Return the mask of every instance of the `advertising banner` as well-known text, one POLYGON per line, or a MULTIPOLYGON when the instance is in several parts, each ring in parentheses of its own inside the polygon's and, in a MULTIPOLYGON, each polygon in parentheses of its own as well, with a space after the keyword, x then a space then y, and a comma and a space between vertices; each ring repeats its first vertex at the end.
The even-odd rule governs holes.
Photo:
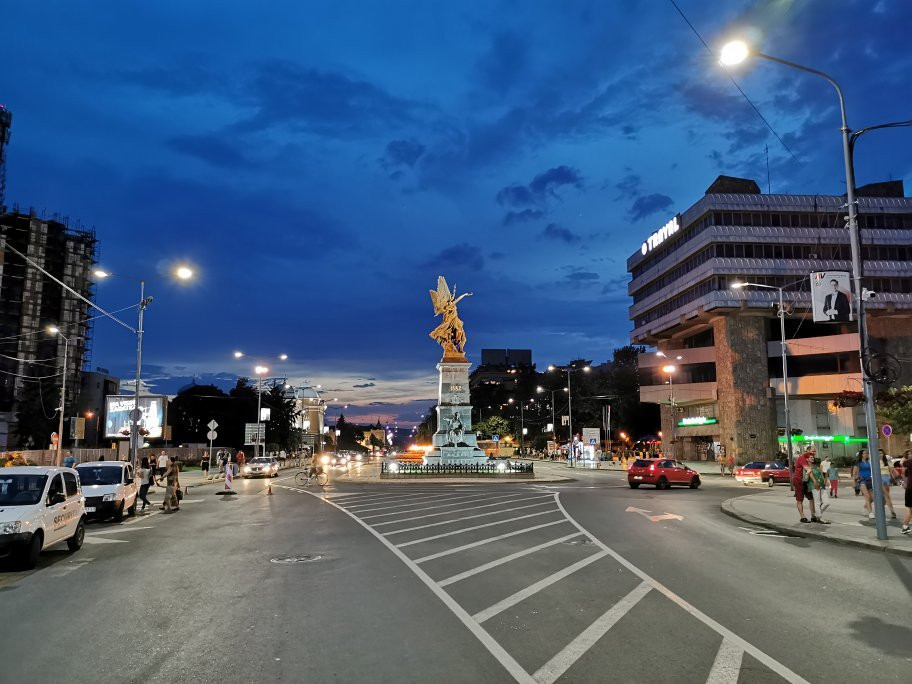
MULTIPOLYGON (((134 396, 108 395, 106 399, 105 422, 105 439, 129 438, 131 424, 130 415, 134 408, 134 396)), ((167 397, 163 395, 148 395, 139 397, 138 408, 140 412, 139 420, 140 436, 149 439, 162 439, 167 397)))
POLYGON ((584 445, 596 447, 600 445, 600 428, 583 428, 583 443, 584 445))
POLYGON ((847 322, 853 320, 852 309, 850 273, 842 271, 830 271, 826 272, 815 272, 810 274, 813 315, 814 322, 847 322))

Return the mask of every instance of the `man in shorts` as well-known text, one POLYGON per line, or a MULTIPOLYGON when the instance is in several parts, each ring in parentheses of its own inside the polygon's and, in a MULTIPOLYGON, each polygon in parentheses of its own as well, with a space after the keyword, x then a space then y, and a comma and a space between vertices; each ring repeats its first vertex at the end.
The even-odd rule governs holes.
POLYGON ((807 481, 807 472, 812 468, 816 450, 811 446, 795 460, 792 478, 792 484, 801 523, 818 522, 813 492, 807 481), (805 517, 804 504, 805 498, 809 502, 811 513, 810 521, 805 517))

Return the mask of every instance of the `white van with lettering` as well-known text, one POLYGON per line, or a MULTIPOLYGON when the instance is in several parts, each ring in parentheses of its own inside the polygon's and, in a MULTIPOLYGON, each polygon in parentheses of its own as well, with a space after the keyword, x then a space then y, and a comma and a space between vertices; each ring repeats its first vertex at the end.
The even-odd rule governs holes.
POLYGON ((131 464, 123 461, 98 461, 81 463, 76 466, 85 500, 86 514, 89 518, 113 518, 117 523, 121 521, 125 513, 131 516, 135 515, 138 490, 131 464))
POLYGON ((55 467, 21 466, 0 469, 0 559, 11 557, 27 570, 36 567, 40 551, 65 540, 71 552, 80 549, 85 538, 85 520, 84 501, 77 472, 72 468, 55 467))

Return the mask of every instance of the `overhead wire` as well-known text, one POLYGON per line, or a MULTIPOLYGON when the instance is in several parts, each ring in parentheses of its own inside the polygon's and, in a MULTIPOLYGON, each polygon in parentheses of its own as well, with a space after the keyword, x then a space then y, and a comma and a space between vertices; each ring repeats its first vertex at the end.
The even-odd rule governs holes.
MULTIPOLYGON (((12 341, 31 336, 44 334, 44 331, 39 330, 31 332, 15 335, 0 337, 0 344, 12 343, 12 341)), ((101 318, 109 317, 105 314, 99 314, 99 315, 86 318, 81 321, 61 327, 65 330, 69 330, 73 327, 79 325, 101 318)), ((138 307, 138 303, 110 312, 114 314, 138 307)))
MULTIPOLYGON (((730 73, 725 72, 731 82, 760 119, 797 164, 803 164, 792 151, 782 138, 763 115, 758 108, 746 94, 736 80, 732 77, 730 73)), ((681 9, 675 0, 668 0, 677 11, 688 26, 714 59, 716 55, 702 36, 681 9)))

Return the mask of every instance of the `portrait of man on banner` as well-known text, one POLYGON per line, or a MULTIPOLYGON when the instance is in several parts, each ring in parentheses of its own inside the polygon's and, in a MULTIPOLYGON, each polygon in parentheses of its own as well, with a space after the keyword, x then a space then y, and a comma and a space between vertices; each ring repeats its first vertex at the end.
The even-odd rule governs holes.
POLYGON ((847 322, 852 320, 850 276, 848 272, 838 271, 832 272, 817 272, 811 274, 813 310, 813 322, 847 322))

